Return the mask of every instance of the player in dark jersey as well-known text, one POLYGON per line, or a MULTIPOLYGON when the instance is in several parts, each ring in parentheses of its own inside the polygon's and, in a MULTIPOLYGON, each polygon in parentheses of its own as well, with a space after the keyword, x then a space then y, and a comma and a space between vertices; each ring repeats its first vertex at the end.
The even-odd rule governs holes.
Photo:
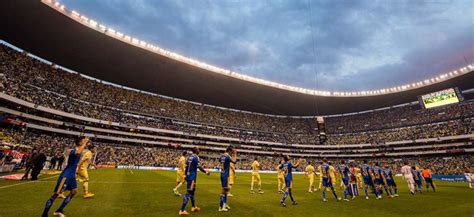
POLYGON ((62 172, 59 177, 53 194, 48 201, 47 201, 42 214, 43 217, 47 217, 48 213, 56 198, 65 190, 70 191, 70 193, 63 201, 58 209, 54 213, 55 216, 65 216, 63 213, 66 206, 72 199, 77 192, 76 171, 78 164, 80 160, 82 151, 83 151, 89 142, 89 139, 86 137, 79 137, 75 143, 75 147, 70 151, 66 168, 62 172))
POLYGON ((220 200, 219 211, 224 212, 225 212, 230 210, 230 206, 228 206, 227 201, 227 195, 229 191, 229 183, 230 169, 231 163, 236 165, 236 162, 232 160, 232 158, 229 153, 233 153, 233 149, 230 147, 228 147, 225 152, 220 158, 221 168, 221 177, 222 192, 220 196, 220 200))
POLYGON ((361 172, 363 177, 364 185, 364 190, 366 199, 369 199, 368 194, 368 189, 369 187, 375 191, 373 183, 373 172, 371 168, 367 163, 367 160, 363 160, 363 164, 361 166, 361 172))
POLYGON ((385 167, 384 174, 387 186, 388 186, 388 189, 393 196, 397 197, 399 196, 398 193, 397 186, 394 179, 392 170, 390 168, 387 164, 385 167))
POLYGON ((342 160, 340 165, 338 167, 338 172, 340 173, 343 185, 344 185, 344 199, 345 201, 349 201, 350 200, 346 198, 349 194, 352 198, 353 196, 351 191, 349 191, 349 176, 350 172, 349 171, 349 167, 346 165, 344 160, 342 160))
POLYGON ((195 205, 195 201, 194 196, 196 188, 197 172, 198 169, 207 175, 211 174, 203 168, 200 164, 198 154, 199 156, 199 150, 196 146, 194 149, 193 147, 192 153, 187 159, 186 168, 185 170, 187 186, 187 192, 184 196, 181 208, 179 212, 179 215, 189 215, 189 214, 185 209, 189 199, 190 200, 191 200, 192 207, 191 211, 196 212, 200 211, 200 208, 195 205))
POLYGON ((292 171, 293 169, 298 167, 300 163, 301 162, 299 162, 294 165, 290 162, 290 158, 289 156, 285 156, 284 159, 284 163, 280 165, 280 168, 284 173, 285 184, 286 188, 282 198, 281 202, 280 202, 283 207, 286 207, 285 201, 288 195, 289 195, 293 205, 295 205, 297 204, 293 197, 292 192, 292 171))
POLYGON ((415 183, 418 189, 418 192, 421 193, 422 193, 423 189, 423 180, 424 180, 420 171, 418 170, 413 166, 412 167, 412 172, 414 180, 415 183))
POLYGON ((332 178, 333 178, 330 174, 334 172, 335 171, 330 171, 335 169, 327 163, 329 162, 325 159, 324 159, 322 164, 318 167, 318 170, 322 179, 322 187, 323 185, 322 192, 323 202, 327 202, 326 197, 326 192, 327 188, 330 188, 333 194, 338 201, 342 199, 337 196, 337 195, 334 188, 332 178))

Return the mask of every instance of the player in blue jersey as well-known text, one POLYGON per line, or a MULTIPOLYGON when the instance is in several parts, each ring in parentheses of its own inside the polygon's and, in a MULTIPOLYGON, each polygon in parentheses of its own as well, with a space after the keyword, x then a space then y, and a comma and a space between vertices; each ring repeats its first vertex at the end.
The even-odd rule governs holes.
POLYGON ((379 191, 379 198, 383 197, 382 196, 382 187, 383 187, 386 193, 389 198, 393 198, 394 197, 392 193, 389 189, 388 183, 386 179, 387 175, 385 174, 385 170, 383 169, 383 165, 380 163, 376 163, 375 171, 374 173, 376 177, 377 178, 381 179, 381 182, 378 187, 379 191))
POLYGON ((64 191, 70 191, 70 193, 63 201, 58 209, 54 213, 55 216, 65 216, 63 213, 66 206, 72 199, 77 192, 76 172, 78 164, 80 160, 82 151, 83 151, 89 142, 89 139, 86 137, 80 137, 76 139, 75 148, 70 151, 66 168, 62 172, 59 177, 53 194, 48 201, 47 201, 42 214, 43 217, 47 217, 48 213, 56 198, 64 191))
POLYGON ((326 192, 327 188, 330 188, 333 194, 338 201, 342 199, 340 198, 338 198, 333 185, 333 181, 331 179, 334 177, 330 175, 336 171, 330 171, 335 169, 327 163, 329 162, 325 159, 324 159, 322 164, 318 167, 318 170, 322 179, 322 185, 323 187, 322 192, 323 202, 327 202, 326 197, 326 192))
POLYGON ((418 189, 418 192, 421 193, 422 193, 423 187, 423 180, 424 180, 420 171, 418 170, 413 166, 412 167, 412 172, 414 180, 415 183, 418 189))
POLYGON ((284 174, 285 186, 286 188, 280 203, 284 207, 286 207, 285 201, 288 195, 289 195, 293 205, 297 204, 293 197, 292 192, 292 170, 300 165, 300 161, 294 165, 290 162, 290 157, 285 155, 284 159, 284 163, 280 165, 280 169, 282 170, 284 174))
POLYGON ((398 194, 397 186, 394 179, 392 170, 391 169, 387 164, 385 167, 384 174, 387 186, 390 193, 392 195, 396 197, 400 196, 398 194))
POLYGON ((236 165, 236 162, 232 160, 232 158, 229 153, 233 153, 233 149, 230 147, 228 147, 225 152, 220 158, 221 168, 221 179, 222 191, 220 196, 220 200, 219 211, 221 212, 225 212, 230 210, 230 206, 228 206, 227 201, 227 195, 229 191, 229 183, 230 169, 231 163, 236 165))
MULTIPOLYGON (((373 177, 373 172, 371 168, 367 163, 367 160, 363 160, 363 164, 361 166, 361 171, 363 178, 364 186, 364 190, 366 199, 369 199, 368 194, 369 186, 372 190, 374 188, 373 177)), ((375 193, 375 190, 374 191, 375 193)))
POLYGON ((342 160, 340 165, 338 167, 338 171, 340 174, 344 188, 344 199, 345 201, 349 201, 350 200, 346 198, 349 194, 352 198, 353 196, 352 191, 349 190, 349 181, 350 177, 349 176, 350 174, 349 167, 346 165, 344 160, 342 160))
POLYGON ((207 175, 211 174, 203 168, 200 164, 198 154, 199 156, 199 150, 196 146, 192 151, 192 154, 187 158, 186 162, 186 166, 185 170, 187 186, 187 192, 184 196, 181 208, 179 212, 179 215, 189 215, 189 214, 185 209, 189 199, 190 200, 191 200, 192 207, 191 211, 196 212, 200 211, 200 208, 195 205, 195 200, 194 195, 195 197, 196 184, 198 169, 207 175))

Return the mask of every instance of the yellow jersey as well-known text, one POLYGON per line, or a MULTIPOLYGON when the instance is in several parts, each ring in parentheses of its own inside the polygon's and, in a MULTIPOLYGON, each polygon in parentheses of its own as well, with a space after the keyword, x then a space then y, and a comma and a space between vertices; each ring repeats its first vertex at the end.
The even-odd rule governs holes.
POLYGON ((252 172, 254 173, 258 173, 260 168, 260 163, 259 165, 258 161, 255 160, 252 164, 251 166, 252 168, 252 172))
POLYGON ((305 173, 306 172, 308 176, 314 176, 315 169, 314 168, 312 165, 308 165, 305 169, 305 173))
POLYGON ((178 161, 178 168, 177 172, 180 173, 184 174, 185 170, 186 158, 183 156, 182 155, 178 161))
POLYGON ((81 157, 81 162, 82 162, 79 168, 79 170, 87 170, 92 161, 92 152, 88 150, 86 150, 84 154, 81 157))
POLYGON ((280 178, 284 178, 284 171, 280 169, 280 165, 279 165, 276 167, 277 171, 277 177, 280 178))

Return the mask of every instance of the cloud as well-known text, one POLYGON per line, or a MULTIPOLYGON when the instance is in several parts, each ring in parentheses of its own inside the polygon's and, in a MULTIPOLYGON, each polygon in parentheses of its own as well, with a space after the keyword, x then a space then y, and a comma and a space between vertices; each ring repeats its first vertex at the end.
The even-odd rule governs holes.
POLYGON ((276 1, 230 0, 223 1, 205 0, 200 1, 170 0, 155 1, 151 0, 103 0, 94 2, 83 0, 63 0, 65 5, 118 30, 162 47, 205 62, 257 77, 292 85, 310 88, 339 91, 346 90, 363 90, 389 87, 424 79, 464 65, 464 55, 473 63, 474 57, 474 7, 469 0, 383 1, 371 1, 367 0, 355 1, 342 0, 300 1, 276 1))

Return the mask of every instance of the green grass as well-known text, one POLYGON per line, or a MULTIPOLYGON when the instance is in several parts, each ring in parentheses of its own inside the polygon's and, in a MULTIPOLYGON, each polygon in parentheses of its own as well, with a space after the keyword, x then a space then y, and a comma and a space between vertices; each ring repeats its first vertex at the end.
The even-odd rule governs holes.
MULTIPOLYGON (((289 200, 285 209, 278 204, 282 196, 276 192, 276 174, 262 174, 263 187, 265 194, 249 194, 250 174, 237 174, 236 184, 232 191, 235 196, 228 199, 232 210, 227 213, 221 213, 217 212, 220 190, 219 174, 213 173, 208 177, 201 173, 198 177, 196 197, 197 204, 202 210, 198 213, 192 213, 191 216, 238 216, 242 217, 257 216, 284 216, 288 217, 303 216, 349 216, 354 217, 361 216, 365 217, 376 216, 449 216, 453 217, 463 216, 470 217, 474 216, 474 190, 467 188, 467 184, 463 183, 436 182, 439 191, 435 193, 429 192, 412 196, 408 192, 405 182, 400 179, 396 180, 399 187, 400 198, 376 200, 372 197, 369 201, 361 197, 349 202, 336 202, 332 195, 328 194, 328 202, 323 204, 321 193, 307 193, 307 181, 302 175, 294 175, 294 195, 299 204, 295 206, 290 205, 289 200)), ((66 216, 99 216, 103 217, 136 216, 177 216, 183 197, 177 197, 173 195, 171 190, 175 184, 175 173, 163 171, 149 171, 109 169, 90 171, 90 190, 97 195, 92 199, 83 199, 81 186, 78 195, 66 208, 65 212, 66 216)), ((56 176, 43 176, 38 182, 0 181, 0 217, 29 216, 39 216, 42 211, 44 204, 51 194, 56 182, 56 176)), ((51 210, 50 215, 59 205, 61 201, 57 200, 51 210)), ((183 185, 181 192, 185 190, 183 185)))

